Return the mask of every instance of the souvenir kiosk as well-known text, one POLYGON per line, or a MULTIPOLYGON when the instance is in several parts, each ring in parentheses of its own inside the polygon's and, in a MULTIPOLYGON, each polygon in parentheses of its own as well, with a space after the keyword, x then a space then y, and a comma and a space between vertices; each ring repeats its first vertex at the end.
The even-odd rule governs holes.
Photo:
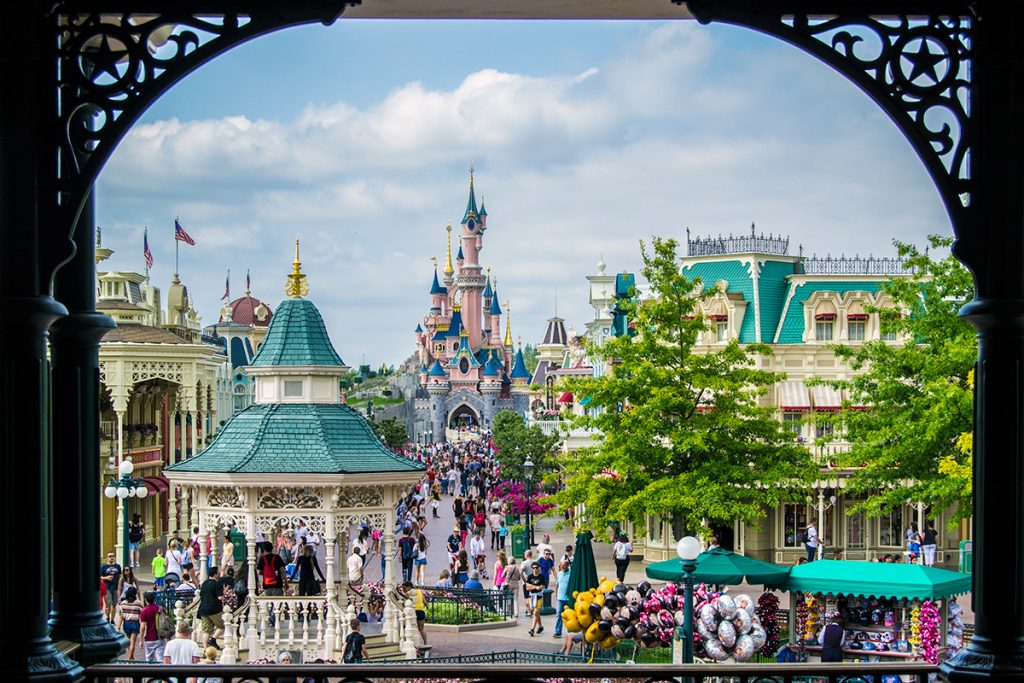
POLYGON ((829 615, 835 617, 845 630, 844 656, 848 661, 883 661, 894 658, 919 659, 936 663, 948 655, 947 646, 955 647, 962 635, 961 608, 955 604, 955 596, 971 592, 971 576, 957 572, 914 564, 871 563, 857 561, 819 560, 790 568, 786 581, 770 587, 791 591, 789 647, 802 650, 812 662, 821 656, 817 638, 829 615))

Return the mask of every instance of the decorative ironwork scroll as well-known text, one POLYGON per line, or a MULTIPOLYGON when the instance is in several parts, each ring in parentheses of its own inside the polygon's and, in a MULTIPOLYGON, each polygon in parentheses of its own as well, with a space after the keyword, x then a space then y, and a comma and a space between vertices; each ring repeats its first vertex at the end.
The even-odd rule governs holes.
POLYGON ((235 487, 213 487, 208 490, 207 499, 207 506, 215 508, 239 508, 244 507, 245 503, 241 490, 235 487))
POLYGON ((967 2, 938 2, 930 4, 927 15, 884 15, 878 7, 859 2, 833 3, 826 8, 812 0, 793 0, 787 3, 740 3, 717 0, 689 0, 684 3, 700 23, 723 22, 748 27, 776 37, 805 50, 850 79, 882 107, 904 133, 924 163, 939 190, 956 231, 962 235, 970 205, 970 137, 969 132, 973 22, 967 2))
POLYGON ((333 499, 333 504, 336 509, 342 509, 372 507, 377 507, 383 505, 383 490, 381 486, 340 486, 333 499))
POLYGON ((282 28, 316 22, 331 25, 347 7, 358 5, 360 0, 293 0, 287 3, 261 2, 240 3, 233 0, 210 0, 188 4, 189 10, 178 10, 176 2, 150 3, 140 12, 139 4, 116 0, 103 4, 88 0, 68 0, 56 3, 51 14, 60 60, 60 166, 56 199, 65 234, 70 234, 82 203, 102 167, 129 128, 159 96, 195 69, 226 51, 253 38, 282 28))
POLYGON ((255 520, 258 529, 265 534, 272 534, 276 529, 280 530, 295 529, 301 521, 307 527, 308 531, 322 536, 326 528, 326 518, 322 515, 292 514, 281 514, 279 515, 256 515, 255 520))
POLYGON ((261 488, 257 490, 257 508, 262 509, 274 510, 283 509, 318 509, 322 508, 323 498, 316 489, 311 490, 287 487, 275 487, 273 488, 261 488))

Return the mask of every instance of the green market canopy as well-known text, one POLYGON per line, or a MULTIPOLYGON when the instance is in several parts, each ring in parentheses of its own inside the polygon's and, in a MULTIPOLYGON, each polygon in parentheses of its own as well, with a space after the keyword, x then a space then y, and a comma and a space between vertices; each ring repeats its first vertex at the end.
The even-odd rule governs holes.
MULTIPOLYGON (((720 548, 712 548, 701 553, 696 560, 695 581, 721 585, 756 584, 775 584, 786 580, 788 569, 720 548)), ((652 579, 676 581, 683 579, 682 560, 677 558, 651 564, 646 569, 647 576, 652 579)))
POLYGON ((861 595, 869 597, 908 599, 936 600, 970 592, 972 588, 972 576, 958 572, 915 564, 876 563, 844 560, 819 560, 790 568, 788 575, 783 581, 769 583, 768 587, 790 591, 841 595, 861 595))

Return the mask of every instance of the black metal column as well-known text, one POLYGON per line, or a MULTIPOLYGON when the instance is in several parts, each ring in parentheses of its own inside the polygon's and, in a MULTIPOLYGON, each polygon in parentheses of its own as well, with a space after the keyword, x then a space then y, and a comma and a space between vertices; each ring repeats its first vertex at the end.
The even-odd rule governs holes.
POLYGON ((59 270, 54 282, 54 294, 70 313, 54 323, 51 333, 52 384, 53 448, 53 543, 59 554, 53 566, 53 609, 50 620, 52 639, 73 641, 81 645, 79 660, 86 665, 113 659, 127 644, 127 638, 106 622, 102 612, 99 587, 101 487, 99 441, 99 342, 105 332, 116 326, 110 318, 95 311, 96 272, 94 195, 90 195, 79 218, 74 237, 77 250, 74 259, 59 270))
POLYGON ((970 646, 941 667, 951 681, 1024 681, 1024 475, 1024 290, 1024 139, 1021 135, 1024 107, 1024 50, 1018 36, 1024 14, 1016 3, 984 3, 976 27, 976 58, 973 71, 971 136, 976 141, 972 151, 972 222, 958 236, 955 252, 975 273, 978 296, 960 313, 978 329, 979 345, 975 391, 973 554, 975 634, 970 646))
MULTIPOLYGON (((68 241, 44 238, 46 195, 44 188, 56 162, 52 137, 57 119, 55 85, 56 75, 49 29, 35 1, 4 7, 5 26, 19 26, 0 42, 0 92, 5 93, 0 111, 0 518, 18 527, 18 537, 32 540, 32 551, 19 553, 16 562, 7 567, 0 588, 0 678, 4 680, 68 680, 82 674, 81 666, 53 649, 47 625, 52 548, 50 543, 51 503, 48 480, 50 474, 49 369, 46 350, 48 328, 67 311, 48 294, 53 269, 68 241)), ((62 520, 73 525, 77 520, 62 520)))

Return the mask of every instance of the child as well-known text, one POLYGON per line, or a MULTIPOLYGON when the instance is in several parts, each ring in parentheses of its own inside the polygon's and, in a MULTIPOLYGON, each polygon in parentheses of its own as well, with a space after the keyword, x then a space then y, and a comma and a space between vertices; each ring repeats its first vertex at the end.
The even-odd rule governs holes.
POLYGON ((358 619, 353 619, 350 623, 351 633, 346 637, 343 658, 343 663, 361 663, 369 657, 365 642, 365 638, 360 632, 360 623, 358 619))
POLYGON ((164 585, 164 580, 167 570, 167 562, 165 557, 163 548, 158 547, 155 555, 152 561, 152 570, 156 590, 162 590, 164 585))
POLYGON ((508 534, 508 530, 506 524, 504 520, 502 520, 499 527, 498 532, 499 550, 504 551, 506 546, 506 538, 508 534))

